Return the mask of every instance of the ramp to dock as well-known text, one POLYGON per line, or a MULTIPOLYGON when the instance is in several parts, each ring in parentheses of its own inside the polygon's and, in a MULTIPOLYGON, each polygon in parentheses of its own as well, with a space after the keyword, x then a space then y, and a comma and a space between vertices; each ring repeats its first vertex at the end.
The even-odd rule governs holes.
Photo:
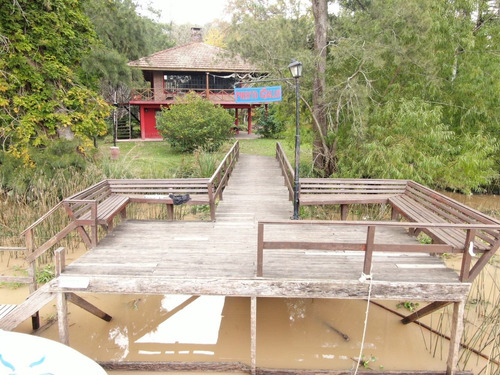
POLYGON ((55 295, 50 290, 52 284, 57 282, 54 280, 46 284, 38 289, 33 293, 22 303, 16 306, 10 305, 10 308, 7 314, 3 315, 0 319, 0 329, 8 330, 12 330, 24 321, 29 318, 54 299, 55 295))

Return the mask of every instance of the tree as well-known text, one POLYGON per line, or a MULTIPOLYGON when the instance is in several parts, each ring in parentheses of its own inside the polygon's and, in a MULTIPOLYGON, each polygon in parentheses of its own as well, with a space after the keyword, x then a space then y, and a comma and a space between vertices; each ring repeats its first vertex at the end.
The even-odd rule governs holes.
POLYGON ((359 4, 343 13, 334 25, 335 45, 329 52, 329 59, 333 62, 326 71, 331 87, 328 92, 333 122, 339 131, 339 161, 342 176, 382 177, 400 175, 435 186, 468 192, 489 184, 498 174, 498 125, 500 116, 498 98, 494 93, 500 83, 500 76, 497 67, 500 61, 494 52, 499 46, 499 23, 491 22, 478 30, 473 14, 478 7, 483 9, 485 1, 462 2, 398 1, 386 2, 368 2, 359 4))
MULTIPOLYGON (((170 26, 159 23, 145 16, 138 14, 136 4, 131 0, 89 0, 85 5, 85 13, 90 19, 98 38, 98 42, 91 46, 90 52, 83 61, 84 70, 87 76, 99 78, 99 88, 109 103, 113 102, 117 92, 123 94, 116 99, 120 102, 126 102, 129 98, 129 88, 131 84, 139 85, 144 81, 141 73, 128 67, 127 62, 173 46, 173 42, 170 38, 170 26)), ((154 14, 154 9, 148 9, 154 14)))
POLYGON ((208 151, 216 151, 230 135, 230 130, 233 123, 233 118, 226 110, 219 106, 215 106, 212 102, 204 99, 195 93, 189 93, 185 98, 177 99, 177 103, 169 108, 164 108, 160 113, 157 119, 157 128, 164 138, 175 148, 182 152, 191 152, 199 148, 208 151))
POLYGON ((46 146, 50 140, 69 130, 80 140, 82 150, 93 145, 92 137, 106 133, 104 118, 109 114, 109 108, 102 98, 89 88, 79 69, 82 57, 96 40, 88 19, 84 16, 80 3, 69 0, 45 2, 22 0, 13 1, 2 0, 0 8, 0 38, 3 42, 3 52, 0 57, 0 105, 1 137, 3 150, 23 160, 26 165, 34 165, 30 153, 30 147, 46 146))

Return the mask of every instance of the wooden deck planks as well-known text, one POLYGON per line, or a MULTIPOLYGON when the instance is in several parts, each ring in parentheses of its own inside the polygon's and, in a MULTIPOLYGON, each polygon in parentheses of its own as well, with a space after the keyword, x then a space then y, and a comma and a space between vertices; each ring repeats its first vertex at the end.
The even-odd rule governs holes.
MULTIPOLYGON (((90 278, 88 292, 115 293, 173 293, 258 296, 314 297, 323 298, 357 298, 367 292, 367 284, 358 282, 363 268, 363 253, 350 251, 290 250, 266 250, 264 256, 265 278, 256 278, 257 220, 289 219, 292 214, 292 206, 277 163, 273 158, 249 155, 241 155, 216 211, 217 222, 177 222, 128 220, 123 222, 95 248, 67 267, 61 278, 80 276, 90 278)), ((392 298, 397 297, 452 300, 462 299, 470 285, 460 283, 455 272, 444 267, 439 258, 423 254, 375 252, 373 259, 373 275, 376 295, 392 298)), ((310 241, 324 242, 328 240, 352 243, 364 242, 366 238, 366 227, 297 226, 292 229, 277 225, 265 232, 265 240, 310 241)), ((400 228, 381 228, 375 235, 375 244, 419 243, 400 228)))

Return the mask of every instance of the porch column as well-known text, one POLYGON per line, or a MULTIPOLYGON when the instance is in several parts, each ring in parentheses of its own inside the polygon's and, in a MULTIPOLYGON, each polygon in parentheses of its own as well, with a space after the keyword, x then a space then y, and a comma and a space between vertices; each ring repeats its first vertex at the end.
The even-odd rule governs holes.
POLYGON ((234 122, 236 129, 236 134, 239 134, 239 110, 237 107, 235 110, 235 124, 234 122))
POLYGON ((209 99, 209 74, 210 73, 206 72, 206 99, 209 99))
POLYGON ((251 105, 248 109, 248 134, 251 134, 252 128, 252 109, 251 105))

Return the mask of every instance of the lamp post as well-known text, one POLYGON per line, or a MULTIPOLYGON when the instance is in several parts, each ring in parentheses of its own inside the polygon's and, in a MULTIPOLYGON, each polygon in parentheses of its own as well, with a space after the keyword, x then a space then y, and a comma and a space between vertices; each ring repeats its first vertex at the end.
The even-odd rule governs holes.
POLYGON ((295 78, 296 88, 296 125, 295 148, 295 160, 294 183, 294 199, 293 204, 294 210, 292 220, 299 220, 298 204, 299 200, 299 172, 300 150, 300 144, 299 121, 299 79, 302 74, 302 63, 292 59, 292 62, 288 66, 293 78, 295 78))

